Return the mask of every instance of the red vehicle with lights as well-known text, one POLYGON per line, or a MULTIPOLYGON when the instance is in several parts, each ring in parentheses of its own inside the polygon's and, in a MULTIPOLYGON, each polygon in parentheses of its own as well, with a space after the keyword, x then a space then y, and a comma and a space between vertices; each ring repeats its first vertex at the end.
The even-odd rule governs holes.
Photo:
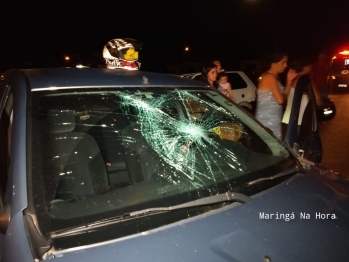
POLYGON ((331 72, 328 80, 330 88, 333 91, 337 91, 341 90, 345 91, 349 90, 349 47, 339 52, 332 58, 331 65, 331 72))

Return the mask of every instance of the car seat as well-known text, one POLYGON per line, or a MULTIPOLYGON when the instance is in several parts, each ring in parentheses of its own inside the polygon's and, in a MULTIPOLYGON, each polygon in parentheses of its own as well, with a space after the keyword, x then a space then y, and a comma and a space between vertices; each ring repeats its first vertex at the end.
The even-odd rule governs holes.
POLYGON ((51 170, 56 178, 59 177, 56 192, 55 198, 70 201, 78 201, 103 193, 109 189, 106 168, 98 146, 93 137, 85 133, 73 132, 75 128, 75 119, 72 111, 68 110, 63 110, 57 111, 49 110, 45 122, 45 128, 49 135, 49 144, 51 156, 49 160, 54 162, 52 166, 56 169, 51 170))
POLYGON ((105 161, 110 186, 115 187, 123 187, 132 184, 126 165, 125 160, 125 152, 124 147, 122 144, 122 130, 131 124, 127 117, 121 112, 114 111, 105 116, 100 118, 93 126, 88 132, 88 133, 94 137, 98 145, 101 152, 102 156, 105 161))
POLYGON ((123 145, 125 149, 125 158, 128 171, 129 170, 133 183, 138 183, 150 179, 156 170, 158 170, 158 167, 160 159, 158 155, 151 146, 146 140, 143 136, 138 125, 134 124, 129 126, 123 130, 122 134, 123 140, 123 145))

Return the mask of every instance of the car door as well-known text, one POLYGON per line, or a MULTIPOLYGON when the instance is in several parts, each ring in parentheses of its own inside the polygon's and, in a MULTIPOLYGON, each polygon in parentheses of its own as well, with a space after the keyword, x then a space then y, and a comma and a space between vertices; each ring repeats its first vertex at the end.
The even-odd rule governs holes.
MULTIPOLYGON (((244 101, 251 102, 249 91, 251 91, 248 87, 248 85, 244 79, 242 78, 238 72, 226 72, 228 76, 228 80, 230 83, 231 84, 234 98, 234 101, 238 104, 239 104, 244 101)), ((254 95, 254 91, 252 91, 253 93, 254 95)))
POLYGON ((317 108, 316 101, 313 89, 309 75, 303 75, 298 79, 295 89, 290 116, 289 125, 288 123, 286 133, 285 140, 289 146, 294 147, 295 143, 304 151, 304 157, 314 162, 320 163, 322 159, 322 144, 318 126, 317 108), (302 97, 306 94, 309 100, 304 109, 302 109, 302 97), (300 125, 299 126, 300 111, 304 110, 300 125))
POLYGON ((1 259, 3 252, 2 253, 3 247, 4 237, 6 232, 7 224, 8 220, 5 219, 9 217, 9 206, 5 199, 5 194, 8 178, 10 160, 11 146, 12 124, 12 119, 13 96, 10 87, 2 81, 0 83, 0 136, 0 203, 0 259, 1 259))

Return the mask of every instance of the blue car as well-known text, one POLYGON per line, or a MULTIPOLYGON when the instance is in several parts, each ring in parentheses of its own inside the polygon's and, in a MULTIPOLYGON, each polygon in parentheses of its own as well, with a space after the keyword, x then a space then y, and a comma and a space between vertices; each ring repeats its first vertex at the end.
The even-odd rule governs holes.
MULTIPOLYGON (((336 173, 301 156, 313 154, 293 136, 287 136, 295 144, 294 149, 276 138, 249 114, 224 96, 199 82, 174 76, 139 71, 61 68, 52 69, 11 70, 5 73, 0 88, 1 99, 0 110, 1 153, 0 164, 0 247, 1 261, 112 261, 342 261, 347 261, 349 256, 349 181, 336 173)), ((310 133, 310 137, 317 133, 316 110, 310 105, 310 133)))

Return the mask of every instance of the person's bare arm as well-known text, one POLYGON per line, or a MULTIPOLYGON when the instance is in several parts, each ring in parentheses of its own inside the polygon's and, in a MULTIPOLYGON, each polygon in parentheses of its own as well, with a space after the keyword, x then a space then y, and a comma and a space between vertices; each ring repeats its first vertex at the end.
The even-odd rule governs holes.
POLYGON ((297 75, 296 71, 292 69, 288 69, 290 70, 287 73, 287 80, 286 85, 284 91, 285 96, 287 97, 289 93, 291 86, 292 81, 297 75))

